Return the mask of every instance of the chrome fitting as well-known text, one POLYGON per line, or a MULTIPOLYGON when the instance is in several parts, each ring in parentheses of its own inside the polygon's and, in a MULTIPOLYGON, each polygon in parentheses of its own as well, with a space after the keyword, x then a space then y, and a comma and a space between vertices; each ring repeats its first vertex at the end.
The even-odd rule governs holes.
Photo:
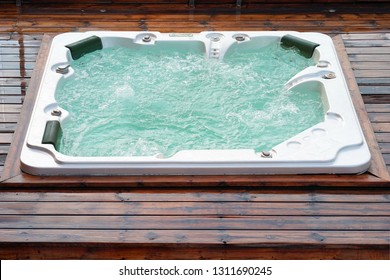
POLYGON ((51 115, 54 116, 61 116, 62 113, 61 110, 57 109, 53 109, 55 110, 52 110, 51 115))
POLYGON ((70 65, 65 65, 67 66, 58 66, 56 69, 56 73, 63 74, 67 74, 69 71, 70 65))

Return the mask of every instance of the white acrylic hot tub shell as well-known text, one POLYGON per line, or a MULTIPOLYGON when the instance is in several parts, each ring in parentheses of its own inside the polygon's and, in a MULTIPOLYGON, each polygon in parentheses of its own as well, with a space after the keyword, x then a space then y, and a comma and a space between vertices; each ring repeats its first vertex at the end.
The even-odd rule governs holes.
MULTIPOLYGON (((155 32, 101 32, 67 33, 56 36, 53 40, 42 79, 21 155, 21 165, 24 172, 36 175, 173 175, 189 174, 193 175, 218 174, 294 174, 317 173, 358 173, 366 171, 369 167, 371 156, 361 130, 337 56, 331 37, 318 33, 274 32, 205 32, 194 34, 166 34, 155 32), (60 117, 52 116, 49 112, 60 107, 55 100, 56 85, 63 76, 54 71, 59 65, 68 64, 72 59, 66 45, 94 35, 102 37, 103 47, 124 46, 129 43, 144 44, 142 37, 146 34, 151 34, 153 39, 150 45, 157 41, 187 41, 204 43, 205 54, 213 58, 209 51, 217 45, 209 38, 215 34, 222 34, 223 38, 218 43, 219 56, 222 57, 229 47, 237 42, 234 38, 234 34, 244 34, 252 39, 260 37, 281 37, 287 33, 320 44, 313 56, 315 60, 326 61, 329 65, 325 67, 309 67, 291 79, 286 86, 291 87, 316 87, 321 90, 325 105, 328 109, 324 121, 275 146, 271 152, 273 158, 266 158, 252 150, 184 150, 167 159, 158 156, 138 157, 72 157, 57 152, 51 144, 41 144, 46 122, 50 120, 63 121, 67 116, 67 112, 61 108, 64 113, 60 117), (324 80, 323 76, 330 72, 334 72, 337 78, 324 80)), ((73 75, 71 69, 67 75, 73 75)))

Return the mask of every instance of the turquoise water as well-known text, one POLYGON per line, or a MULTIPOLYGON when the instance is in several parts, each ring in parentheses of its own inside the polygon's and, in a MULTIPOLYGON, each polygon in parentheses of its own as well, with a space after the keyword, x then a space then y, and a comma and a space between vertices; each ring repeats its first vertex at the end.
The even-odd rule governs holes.
POLYGON ((305 91, 285 91, 283 86, 291 77, 314 62, 299 55, 293 50, 284 50, 275 44, 265 48, 232 52, 222 61, 205 59, 204 53, 182 50, 159 49, 154 46, 146 46, 137 50, 117 47, 93 52, 73 62, 72 67, 77 74, 61 83, 56 93, 56 99, 61 107, 70 112, 70 118, 62 124, 63 134, 58 150, 65 154, 75 156, 133 156, 162 154, 166 156, 170 156, 181 150, 212 149, 254 149, 258 151, 268 149, 323 120, 324 111, 319 92, 305 91))

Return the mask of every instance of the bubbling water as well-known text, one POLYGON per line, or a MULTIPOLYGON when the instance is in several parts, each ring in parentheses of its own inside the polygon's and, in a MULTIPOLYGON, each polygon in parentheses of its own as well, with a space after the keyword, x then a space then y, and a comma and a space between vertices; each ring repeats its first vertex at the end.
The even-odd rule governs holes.
POLYGON ((185 50, 174 50, 145 47, 135 50, 120 47, 103 49, 86 55, 72 63, 72 67, 75 71, 75 75, 61 82, 56 93, 56 99, 61 107, 69 111, 70 117, 62 124, 63 134, 58 150, 64 154, 75 156, 149 156, 160 154, 169 157, 182 150, 217 149, 253 149, 257 151, 268 149, 302 131, 322 121, 324 117, 324 110, 319 91, 288 91, 282 88, 290 78, 315 62, 301 56, 293 50, 285 50, 275 44, 255 50, 233 51, 222 60, 207 59, 203 53, 185 50))

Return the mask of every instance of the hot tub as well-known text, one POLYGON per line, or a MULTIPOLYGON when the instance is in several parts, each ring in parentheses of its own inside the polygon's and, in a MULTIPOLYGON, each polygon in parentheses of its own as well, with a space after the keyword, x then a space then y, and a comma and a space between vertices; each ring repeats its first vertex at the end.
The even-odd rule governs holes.
POLYGON ((359 124, 332 40, 327 35, 316 33, 281 32, 212 32, 188 33, 129 32, 95 32, 60 34, 54 38, 51 47, 21 155, 21 166, 23 171, 34 175, 86 175, 213 175, 236 174, 272 174, 361 173, 368 169, 371 157, 359 124), (300 107, 301 101, 296 101, 286 112, 299 113, 304 119, 316 115, 312 122, 302 126, 292 119, 280 125, 278 120, 272 127, 267 124, 279 117, 278 108, 285 107, 283 99, 273 100, 273 96, 263 96, 265 101, 260 105, 256 105, 257 88, 262 88, 261 80, 268 80, 267 76, 246 77, 247 74, 237 74, 237 68, 228 66, 233 57, 244 68, 253 61, 245 62, 246 53, 256 56, 265 49, 269 51, 261 60, 274 56, 274 62, 265 70, 254 65, 255 72, 265 72, 271 78, 279 71, 280 63, 295 67, 297 63, 292 58, 284 59, 281 52, 293 52, 303 66, 284 81, 276 78, 267 83, 283 85, 278 91, 293 99, 299 95, 305 95, 310 99, 315 95, 321 105, 300 107), (138 66, 119 71, 126 74, 119 79, 120 85, 101 96, 83 98, 72 86, 73 81, 88 79, 87 85, 102 82, 96 74, 102 66, 98 63, 105 55, 104 50, 118 49, 130 53, 131 59, 123 65, 132 65, 136 56, 145 58, 144 63, 149 69, 138 66), (182 62, 175 66, 165 63, 159 66, 153 63, 172 53, 191 59, 196 56, 198 60, 192 65, 182 62), (182 115, 197 115, 197 121, 191 120, 173 132, 164 127, 168 115, 181 122, 182 115), (147 93, 147 106, 129 105, 135 102, 136 88, 141 83, 156 89, 147 93), (245 85, 249 81, 255 89, 248 101, 243 102, 245 93, 225 87, 228 83, 245 85), (174 90, 192 82, 192 88, 180 100, 192 99, 183 105, 174 105, 170 100, 181 93, 174 90), (101 98, 112 103, 127 103, 125 113, 117 113, 117 109, 107 109, 107 103, 100 103, 101 98), (78 112, 85 113, 90 120, 75 129, 68 124, 80 118, 78 112), (174 75, 165 82, 154 83, 156 67, 165 76, 174 75), (115 128, 103 130, 96 124, 104 121, 104 115, 119 117, 104 124, 115 128), (190 129, 200 127, 202 132, 213 126, 212 137, 197 134, 190 129), (205 88, 214 87, 208 92, 196 86, 196 80, 211 80, 205 88), (145 124, 141 115, 151 108, 155 118, 145 124), (219 91, 234 104, 229 106, 211 101, 220 99, 219 91), (158 139, 163 139, 163 148, 158 148, 149 138, 150 133, 158 139), (213 116, 218 117, 221 106, 228 114, 213 124, 213 116), (210 105, 214 113, 205 117, 199 110, 210 105), (196 104, 199 94, 207 95, 211 100, 196 104), (77 63, 87 66, 98 61, 90 70, 79 70, 77 63), (231 132, 230 123, 242 121, 237 131, 231 132), (82 132, 90 142, 79 142, 74 141, 82 132), (222 90, 218 90, 218 81, 228 75, 233 77, 227 82, 221 81, 222 90), (191 139, 191 146, 180 145, 186 136, 191 139), (102 131, 100 136, 88 132, 91 127, 102 131), (234 134, 239 144, 232 141, 223 134, 234 134), (187 106, 192 109, 180 111, 169 111, 174 107, 180 108, 187 106), (284 137, 276 133, 280 126, 287 132, 284 137), (253 109, 246 120, 242 120, 249 107, 253 109), (193 72, 185 79, 186 67, 190 67, 193 72), (100 138, 107 138, 106 142, 94 147, 100 138), (173 145, 164 137, 173 134, 173 145), (230 106, 240 107, 242 111, 229 110, 230 106), (142 149, 135 151, 126 148, 138 147, 142 143, 142 149), (175 80, 175 71, 184 76, 175 80), (164 88, 173 79, 171 89, 164 88), (247 129, 248 121, 252 121, 252 129, 247 129), (146 140, 142 138, 146 130, 149 134, 146 140), (112 122, 120 122, 122 126, 113 126, 112 122), (129 116, 128 111, 135 112, 136 116, 129 116), (127 80, 134 80, 130 88, 127 80), (77 106, 76 112, 71 110, 71 106, 77 106), (127 99, 120 99, 119 95, 125 95, 127 99), (77 149, 66 148, 68 144, 77 149), (267 140, 263 140, 262 135, 267 135, 267 140))

